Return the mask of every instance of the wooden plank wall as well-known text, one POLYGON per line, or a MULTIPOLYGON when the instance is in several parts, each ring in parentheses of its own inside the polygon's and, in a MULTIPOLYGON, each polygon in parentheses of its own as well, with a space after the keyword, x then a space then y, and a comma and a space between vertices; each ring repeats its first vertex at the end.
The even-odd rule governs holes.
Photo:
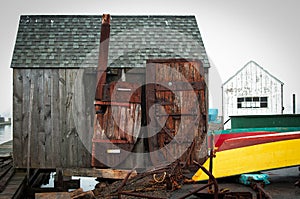
POLYGON ((90 68, 86 69, 14 69, 13 78, 13 150, 15 165, 18 168, 26 168, 29 155, 30 165, 31 168, 55 168, 90 167, 91 159, 91 143, 93 132, 94 108, 93 104, 95 92, 95 68, 90 68), (30 88, 33 83, 33 108, 31 114, 29 114, 30 94, 30 88), (31 132, 28 131, 28 125, 31 121, 31 132), (30 134, 30 143, 27 142, 30 134))

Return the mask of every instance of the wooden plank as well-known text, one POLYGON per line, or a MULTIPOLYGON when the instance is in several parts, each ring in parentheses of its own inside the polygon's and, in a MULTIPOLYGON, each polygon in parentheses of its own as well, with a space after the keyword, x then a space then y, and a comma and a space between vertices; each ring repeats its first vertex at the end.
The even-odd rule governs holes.
POLYGON ((84 86, 82 80, 84 72, 84 70, 78 69, 80 70, 72 70, 72 79, 70 82, 70 89, 72 89, 72 95, 73 95, 71 107, 72 107, 70 116, 72 117, 71 120, 70 126, 73 130, 72 139, 71 137, 73 144, 73 151, 73 156, 77 162, 73 161, 72 167, 81 167, 79 166, 86 162, 85 161, 86 150, 82 143, 81 139, 84 135, 85 137, 85 132, 87 131, 85 123, 86 122, 85 113, 85 106, 84 99, 85 101, 84 90, 84 86), (74 151, 76 151, 76 153, 74 153, 74 151))
MULTIPOLYGON (((104 169, 86 168, 64 168, 63 171, 63 175, 66 176, 78 176, 95 177, 113 179, 123 179, 132 171, 130 170, 112 169, 104 169)), ((134 170, 130 176, 130 178, 131 178, 137 175, 137 172, 135 171, 134 170)))
POLYGON ((133 113, 132 113, 134 117, 133 132, 132 131, 133 135, 134 142, 136 142, 137 138, 139 137, 141 132, 140 132, 142 124, 142 114, 141 105, 139 104, 136 105, 134 105, 134 109, 132 109, 133 113))
POLYGON ((13 72, 13 146, 14 150, 13 152, 14 162, 16 167, 22 167, 23 163, 22 160, 24 156, 23 155, 23 151, 22 132, 23 134, 22 128, 22 124, 23 116, 22 118, 23 102, 23 70, 21 69, 14 69, 13 72))
MULTIPOLYGON (((90 99, 94 99, 94 95, 89 94, 85 79, 84 79, 86 71, 85 69, 80 69, 77 73, 77 78, 75 82, 75 83, 76 96, 78 96, 80 100, 80 104, 76 103, 77 107, 76 109, 79 114, 75 114, 77 115, 77 120, 76 122, 78 137, 77 136, 78 142, 78 159, 79 161, 77 167, 81 167, 84 165, 90 165, 92 160, 88 157, 90 157, 91 149, 90 151, 86 150, 91 146, 92 138, 89 137, 93 127, 91 124, 92 115, 95 115, 93 114, 89 114, 89 110, 93 107, 93 101, 90 99)), ((94 90, 92 93, 96 92, 94 90)))
POLYGON ((60 137, 60 125, 59 125, 61 117, 60 116, 59 97, 60 99, 59 90, 59 71, 56 69, 52 69, 51 72, 52 76, 51 81, 51 123, 52 123, 51 127, 52 137, 51 135, 52 141, 52 147, 51 145, 53 158, 53 163, 52 167, 58 167, 61 165, 61 161, 60 157, 61 153, 61 144, 56 144, 61 142, 60 137))
POLYGON ((3 193, 7 192, 6 191, 13 194, 13 197, 11 198, 17 199, 22 198, 24 194, 24 191, 26 187, 26 174, 22 172, 16 172, 15 174, 8 183, 3 193))
POLYGON ((77 135, 78 143, 77 147, 78 153, 78 167, 90 167, 91 163, 92 137, 94 132, 94 117, 95 113, 94 109, 94 101, 96 85, 95 83, 96 79, 96 73, 93 74, 94 68, 88 68, 86 69, 81 69, 77 71, 76 79, 74 83, 74 106, 76 114, 72 116, 74 116, 75 126, 77 130, 78 136, 77 135))
POLYGON ((27 176, 31 175, 30 174, 30 169, 32 165, 31 162, 31 160, 35 160, 32 157, 32 152, 36 153, 35 151, 31 151, 32 140, 31 139, 34 135, 32 125, 34 121, 33 118, 34 94, 34 88, 35 90, 34 81, 34 72, 32 72, 30 79, 30 90, 29 99, 28 116, 28 135, 27 152, 27 176))
POLYGON ((29 131, 28 139, 30 143, 28 147, 30 159, 30 167, 35 167, 39 165, 37 165, 38 151, 37 139, 38 129, 38 123, 36 122, 39 114, 38 112, 37 105, 38 85, 39 85, 37 79, 38 78, 37 74, 37 70, 32 70, 30 76, 31 89, 30 92, 30 106, 28 107, 29 111, 29 121, 28 125, 29 131))
MULTIPOLYGON (((1 170, 8 165, 12 163, 13 160, 11 159, 12 158, 8 159, 4 161, 1 160, 0 170, 1 168, 1 170)), ((0 176, 1 176, 1 175, 0 174, 0 176)))
MULTIPOLYGON (((151 116, 149 112, 149 111, 155 103, 156 98, 155 87, 155 83, 158 77, 156 77, 156 72, 159 73, 164 73, 164 68, 156 68, 154 63, 147 63, 146 74, 146 112, 145 110, 144 116, 146 117, 146 121, 143 121, 144 125, 146 124, 148 127, 147 132, 148 130, 148 141, 149 151, 150 151, 152 155, 150 157, 153 164, 154 165, 159 165, 163 162, 160 161, 160 151, 156 150, 159 148, 157 138, 158 140, 158 136, 157 134, 153 134, 153 127, 150 126, 149 123, 150 120, 153 115, 151 116)), ((154 114, 156 113, 151 113, 154 114)))
POLYGON ((124 123, 126 122, 127 124, 126 117, 126 108, 124 107, 118 107, 120 110, 120 120, 118 126, 119 124, 119 133, 120 139, 124 140, 125 139, 126 139, 124 131, 125 130, 125 126, 128 125, 124 123))
POLYGON ((53 155, 52 140, 52 127, 53 123, 52 122, 51 103, 51 83, 52 73, 51 69, 45 69, 44 72, 44 88, 43 92, 44 98, 44 116, 45 136, 45 163, 46 163, 45 167, 52 168, 53 168, 53 159, 58 157, 54 157, 53 155))
POLYGON ((38 150, 39 164, 39 168, 46 168, 47 163, 46 162, 46 139, 45 132, 39 132, 38 138, 39 137, 38 143, 37 143, 39 148, 38 150))
POLYGON ((29 134, 28 129, 29 117, 29 113, 28 109, 30 100, 29 101, 30 95, 30 77, 31 69, 24 69, 23 72, 23 85, 22 83, 23 89, 23 97, 22 104, 23 102, 22 111, 22 130, 21 135, 22 148, 20 152, 22 153, 22 167, 26 169, 28 157, 28 152, 27 148, 28 144, 28 136, 29 134))
POLYGON ((74 87, 74 83, 76 76, 76 71, 74 70, 66 70, 66 93, 67 97, 66 104, 66 117, 67 131, 65 136, 67 147, 66 152, 67 150, 66 159, 66 167, 77 167, 78 159, 77 140, 76 135, 77 137, 77 134, 74 122, 73 111, 73 107, 74 87))
POLYGON ((69 192, 71 197, 74 197, 82 193, 83 193, 83 189, 82 188, 78 188, 80 189, 77 189, 73 191, 69 192))
POLYGON ((11 167, 7 172, 5 175, 5 176, 2 177, 0 181, 0 192, 4 192, 3 191, 5 188, 7 184, 12 177, 14 175, 15 171, 13 167, 11 167))
MULTIPOLYGON (((7 161, 8 159, 9 161, 12 157, 13 145, 12 147, 13 143, 13 140, 11 140, 6 142, 5 142, 1 144, 0 145, 0 160, 1 164, 2 164, 7 161)), ((0 167, 1 168, 2 165, 0 167)))
POLYGON ((2 179, 2 177, 6 175, 7 172, 11 169, 13 165, 12 166, 12 162, 8 163, 10 164, 6 164, 6 167, 5 165, 2 169, 1 167, 0 174, 0 179, 2 179))
POLYGON ((66 125, 66 104, 67 100, 66 89, 66 69, 59 69, 59 87, 58 85, 59 93, 59 99, 58 103, 59 107, 60 114, 59 112, 60 118, 59 124, 60 134, 60 138, 59 143, 61 143, 60 149, 61 147, 60 162, 61 162, 60 167, 66 166, 67 164, 67 158, 65 157, 68 157, 67 150, 68 144, 67 146, 66 137, 67 128, 66 125))
POLYGON ((120 135, 119 132, 120 132, 118 123, 119 123, 121 115, 120 114, 120 108, 119 108, 115 106, 114 106, 110 109, 113 109, 110 111, 112 111, 109 119, 113 120, 114 121, 113 126, 114 127, 113 134, 113 139, 120 139, 120 135), (113 114, 114 113, 116 114, 113 114))
POLYGON ((51 192, 49 193, 35 193, 35 199, 69 199, 67 198, 71 199, 71 197, 70 193, 66 192, 51 192))
POLYGON ((134 105, 132 103, 129 109, 128 107, 126 110, 126 112, 127 120, 126 118, 127 123, 124 130, 126 134, 125 133, 126 139, 126 141, 127 139, 129 143, 133 143, 133 141, 137 139, 132 136, 133 134, 133 128, 135 115, 133 114, 135 113, 134 109, 134 105))
POLYGON ((16 172, 14 176, 10 179, 3 192, 1 193, 0 194, 0 198, 6 199, 9 198, 21 198, 21 196, 24 196, 24 192, 23 191, 25 187, 25 179, 26 173, 24 172, 16 172))
POLYGON ((45 149, 41 151, 41 147, 44 148, 45 142, 45 138, 44 117, 44 99, 43 101, 44 95, 42 94, 44 91, 44 70, 40 69, 42 70, 35 70, 36 74, 35 83, 34 107, 34 113, 33 117, 34 123, 33 121, 34 127, 34 134, 32 137, 32 143, 31 152, 32 156, 31 165, 33 168, 38 168, 45 165, 45 149), (42 141, 39 139, 43 139, 42 141), (42 134, 41 136, 39 135, 42 134))

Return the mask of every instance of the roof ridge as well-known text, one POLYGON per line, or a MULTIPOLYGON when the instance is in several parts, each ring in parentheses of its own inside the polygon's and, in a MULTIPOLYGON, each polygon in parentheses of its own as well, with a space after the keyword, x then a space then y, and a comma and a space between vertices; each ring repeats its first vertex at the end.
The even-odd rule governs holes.
POLYGON ((238 74, 245 68, 250 64, 252 63, 258 67, 262 70, 264 71, 273 78, 277 81, 282 84, 284 84, 284 83, 274 76, 269 72, 261 66, 256 62, 252 60, 249 61, 241 68, 233 75, 226 81, 222 84, 222 87, 226 84, 238 74))
MULTIPOLYGON (((71 16, 84 17, 102 17, 102 14, 23 14, 19 16, 22 17, 67 17, 71 16)), ((184 18, 189 17, 195 17, 195 15, 171 15, 167 14, 157 15, 158 14, 152 15, 142 15, 136 14, 138 15, 109 15, 112 17, 147 17, 180 17, 184 18)))

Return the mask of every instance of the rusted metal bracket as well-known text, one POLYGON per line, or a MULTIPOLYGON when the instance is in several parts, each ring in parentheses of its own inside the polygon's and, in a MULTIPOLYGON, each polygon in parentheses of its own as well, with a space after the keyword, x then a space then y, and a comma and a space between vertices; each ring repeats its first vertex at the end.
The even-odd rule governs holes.
POLYGON ((257 192, 257 199, 272 199, 272 197, 269 193, 265 191, 263 187, 264 185, 264 183, 262 182, 258 182, 252 181, 251 184, 251 188, 255 191, 257 192))
POLYGON ((205 174, 208 175, 210 180, 209 179, 208 184, 205 185, 200 187, 181 197, 178 199, 184 199, 194 194, 195 194, 200 191, 205 189, 206 188, 211 186, 214 185, 214 189, 213 196, 214 194, 214 199, 218 199, 219 192, 218 189, 218 185, 216 180, 212 174, 211 172, 210 172, 203 166, 197 162, 196 161, 192 161, 198 166, 202 169, 205 174))

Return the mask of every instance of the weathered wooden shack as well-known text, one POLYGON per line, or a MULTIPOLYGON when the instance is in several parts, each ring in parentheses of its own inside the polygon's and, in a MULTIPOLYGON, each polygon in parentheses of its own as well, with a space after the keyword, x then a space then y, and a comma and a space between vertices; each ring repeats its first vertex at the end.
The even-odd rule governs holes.
MULTIPOLYGON (((20 17, 19 26, 11 66, 13 70, 13 153, 16 168, 90 168, 98 165, 92 161, 92 154, 95 149, 93 144, 97 142, 94 126, 95 122, 95 107, 94 103, 97 80, 97 69, 99 56, 102 15, 29 15, 20 17)), ((174 68, 187 63, 192 63, 203 71, 196 77, 207 80, 209 64, 203 42, 194 16, 111 16, 109 47, 107 55, 107 63, 106 78, 108 82, 120 81, 124 85, 128 82, 138 82, 142 85, 146 80, 146 65, 155 63, 158 67, 162 59, 173 64, 174 68)), ((196 72, 196 68, 192 73, 185 76, 191 79, 191 83, 196 81, 193 77, 196 72)), ((147 106, 147 99, 143 96, 142 106, 147 106)), ((203 84, 198 95, 208 96, 203 92, 203 84)), ((139 118, 141 123, 148 117, 144 115, 139 118)), ((105 99, 97 103, 105 104, 105 99)), ((202 112, 206 111, 204 102, 202 112)), ((192 88, 201 87, 196 84, 192 88)), ((143 91, 140 95, 146 95, 143 91)), ((205 131, 205 125, 201 131, 205 131)), ((171 81, 165 78, 166 82, 171 81)), ((124 116, 129 114, 120 114, 124 116)))
MULTIPOLYGON (((230 78, 222 85, 223 99, 223 111, 224 121, 228 120, 230 116, 247 115, 283 114, 283 87, 284 83, 264 69, 254 61, 249 61, 245 66, 240 69, 237 73, 230 78)), ((225 128, 230 128, 230 122, 226 124, 225 128)))

